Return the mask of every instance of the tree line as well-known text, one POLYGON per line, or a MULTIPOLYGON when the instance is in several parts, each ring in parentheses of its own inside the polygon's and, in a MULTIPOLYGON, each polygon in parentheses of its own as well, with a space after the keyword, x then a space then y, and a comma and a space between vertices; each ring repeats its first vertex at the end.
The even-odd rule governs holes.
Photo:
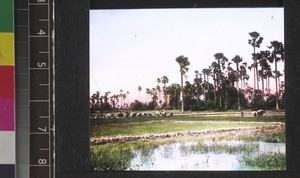
POLYGON ((279 62, 284 62, 284 47, 283 43, 275 40, 270 42, 269 46, 267 46, 268 50, 257 51, 262 44, 263 39, 258 32, 251 32, 247 43, 253 47, 252 60, 251 64, 244 62, 242 57, 237 54, 232 59, 228 59, 224 54, 220 52, 214 54, 214 61, 208 66, 200 71, 194 71, 194 78, 192 82, 186 80, 188 74, 190 63, 188 57, 183 55, 179 56, 174 60, 179 64, 180 80, 180 84, 176 83, 169 84, 169 80, 167 76, 163 76, 156 79, 157 85, 152 88, 145 88, 144 91, 142 86, 136 86, 140 96, 143 90, 147 96, 147 102, 136 100, 129 104, 124 101, 130 92, 124 92, 120 89, 120 93, 110 96, 110 92, 106 92, 102 96, 98 91, 90 97, 90 104, 91 112, 101 111, 102 112, 122 109, 145 110, 158 109, 162 108, 167 109, 180 109, 181 111, 188 110, 198 111, 203 110, 225 110, 234 109, 236 110, 249 109, 255 110, 260 109, 274 109, 278 110, 284 108, 284 81, 280 81, 284 71, 279 71, 277 67, 279 62), (271 93, 270 80, 275 80, 275 92, 271 93), (248 82, 251 76, 254 79, 252 87, 248 82), (274 62, 274 68, 270 67, 274 62))

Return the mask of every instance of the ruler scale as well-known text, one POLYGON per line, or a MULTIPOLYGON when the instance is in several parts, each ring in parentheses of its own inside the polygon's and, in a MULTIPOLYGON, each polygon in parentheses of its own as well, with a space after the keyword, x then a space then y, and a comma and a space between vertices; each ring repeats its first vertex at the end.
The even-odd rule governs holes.
POLYGON ((30 96, 29 100, 30 110, 30 127, 29 138, 30 150, 29 173, 31 178, 52 178, 54 170, 53 145, 53 125, 54 121, 53 112, 53 64, 52 37, 53 21, 52 17, 53 11, 53 2, 50 0, 29 0, 28 4, 29 18, 29 54, 30 64, 29 68, 30 96))

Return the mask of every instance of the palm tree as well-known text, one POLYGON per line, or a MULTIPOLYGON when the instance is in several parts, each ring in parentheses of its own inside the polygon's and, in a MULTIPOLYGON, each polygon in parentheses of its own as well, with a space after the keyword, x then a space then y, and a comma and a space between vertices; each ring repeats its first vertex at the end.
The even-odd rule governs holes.
MULTIPOLYGON (((211 75, 211 69, 212 71, 211 66, 208 67, 210 68, 206 68, 202 70, 202 72, 204 75, 204 85, 205 83, 204 87, 205 85, 205 90, 207 90, 209 92, 209 76, 211 75)), ((207 100, 208 99, 209 101, 209 97, 210 96, 205 96, 207 100)), ((208 92, 208 95, 210 94, 208 92)))
POLYGON ((141 95, 142 87, 140 86, 138 86, 139 96, 139 101, 141 97, 141 95))
POLYGON ((151 94, 151 90, 148 88, 146 88, 145 92, 147 95, 147 102, 149 105, 149 95, 151 94))
POLYGON ((210 82, 209 81, 209 77, 211 74, 211 66, 208 67, 210 68, 204 68, 202 71, 202 72, 204 75, 204 81, 210 82))
POLYGON ((228 107, 228 88, 232 88, 234 87, 234 83, 237 82, 237 78, 238 78, 237 74, 237 70, 236 72, 230 65, 231 65, 231 62, 229 62, 227 68, 227 75, 224 75, 223 83, 222 84, 223 88, 225 88, 225 108, 227 111, 228 107))
POLYGON ((166 88, 166 84, 167 82, 168 84, 169 80, 167 76, 163 76, 162 78, 161 76, 161 83, 165 84, 164 85, 163 89, 164 95, 164 101, 166 107, 167 104, 167 95, 166 88))
MULTIPOLYGON (((129 91, 126 91, 126 93, 124 94, 124 99, 127 98, 127 102, 128 102, 127 105, 128 106, 128 103, 129 103, 129 94, 130 94, 129 91)), ((125 102, 124 102, 124 105, 125 105, 125 102)), ((125 101, 125 100, 124 100, 125 101)))
POLYGON ((222 105, 222 99, 221 84, 223 83, 224 75, 223 71, 225 68, 225 63, 229 61, 228 60, 223 54, 224 53, 216 53, 214 56, 217 61, 218 65, 217 76, 217 85, 220 89, 219 94, 219 105, 221 109, 222 105))
POLYGON ((239 84, 239 80, 241 76, 240 74, 239 67, 239 63, 241 63, 243 59, 238 55, 237 55, 231 60, 236 64, 237 78, 236 85, 238 93, 238 110, 241 110, 240 101, 240 92, 239 87, 240 89, 239 84))
POLYGON ((94 112, 99 111, 100 107, 100 94, 97 90, 96 94, 93 94, 90 98, 90 108, 91 112, 94 112))
POLYGON ((246 80, 248 81, 250 77, 247 73, 247 62, 243 62, 240 66, 241 83, 241 87, 243 90, 244 91, 246 87, 246 80))
POLYGON ((151 94, 153 104, 153 108, 156 109, 157 107, 157 102, 158 98, 157 93, 158 89, 160 89, 158 85, 156 88, 152 88, 150 91, 150 96, 151 94))
POLYGON ((259 91, 258 76, 257 63, 257 59, 255 57, 256 51, 255 53, 255 48, 260 48, 260 44, 262 43, 263 39, 264 38, 259 36, 261 35, 259 33, 254 31, 255 32, 250 32, 249 34, 251 38, 251 39, 248 40, 248 44, 250 44, 253 48, 254 52, 253 53, 254 56, 253 57, 254 62, 252 66, 254 67, 254 71, 253 69, 254 75, 254 90, 256 90, 256 85, 257 83, 257 88, 259 91))
POLYGON ((158 84, 158 86, 161 82, 161 78, 157 78, 157 80, 156 80, 158 84))
POLYGON ((159 93, 158 94, 158 99, 161 104, 161 87, 160 89, 161 78, 157 78, 156 82, 157 80, 157 87, 156 88, 159 93))
POLYGON ((268 46, 269 49, 273 49, 273 51, 271 53, 271 57, 269 59, 270 62, 275 64, 275 72, 274 70, 275 76, 275 80, 276 94, 275 92, 276 98, 276 110, 280 109, 279 108, 278 99, 278 75, 276 75, 278 70, 277 69, 277 63, 284 60, 284 48, 283 43, 276 41, 271 41, 271 46, 268 46))
POLYGON ((182 100, 181 105, 181 112, 185 111, 184 110, 184 99, 183 84, 183 75, 184 75, 188 72, 189 68, 188 67, 186 67, 190 65, 190 61, 189 63, 188 58, 182 55, 176 58, 176 62, 178 62, 180 68, 181 80, 181 96, 182 100))
POLYGON ((217 77, 216 77, 218 72, 219 72, 220 69, 218 68, 220 68, 218 64, 216 64, 218 63, 214 61, 213 63, 212 61, 211 67, 212 71, 211 74, 213 79, 214 93, 214 105, 216 108, 216 99, 218 98, 216 98, 217 82, 217 77))
POLYGON ((120 107, 122 107, 122 101, 124 98, 123 91, 124 90, 120 89, 118 97, 120 100, 120 107))
POLYGON ((265 71, 266 81, 266 90, 267 94, 270 94, 270 78, 273 77, 274 77, 272 71, 271 72, 271 67, 269 68, 265 71))
POLYGON ((265 85, 264 80, 267 80, 267 71, 270 70, 270 65, 268 64, 268 60, 270 57, 270 52, 268 51, 260 51, 259 55, 258 56, 258 63, 261 68, 259 71, 259 74, 261 78, 262 84, 262 93, 264 96, 265 92, 265 85))
MULTIPOLYGON (((199 106, 200 101, 200 97, 202 94, 202 89, 201 85, 202 81, 201 74, 198 70, 193 71, 195 72, 194 86, 194 90, 193 88, 195 94, 196 94, 197 101, 195 102, 197 102, 197 106, 199 106)), ((204 93, 205 95, 205 91, 204 89, 204 93)))
POLYGON ((170 97, 170 106, 173 106, 173 109, 177 109, 178 103, 179 103, 180 95, 180 85, 178 84, 172 83, 174 84, 172 84, 166 88, 166 91, 167 93, 170 97))
POLYGON ((161 96, 160 98, 161 92, 161 88, 158 84, 155 89, 156 89, 156 92, 158 92, 158 97, 157 98, 160 105, 161 103, 161 98, 160 100, 161 96))

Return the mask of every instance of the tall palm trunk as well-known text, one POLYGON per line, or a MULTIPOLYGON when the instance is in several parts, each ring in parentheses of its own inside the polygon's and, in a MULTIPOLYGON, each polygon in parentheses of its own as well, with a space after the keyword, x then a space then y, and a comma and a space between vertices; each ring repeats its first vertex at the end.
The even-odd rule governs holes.
POLYGON ((209 76, 207 74, 207 88, 208 94, 207 92, 208 96, 208 101, 210 101, 209 90, 209 76))
POLYGON ((225 87, 225 93, 226 91, 225 95, 226 99, 225 106, 226 111, 228 108, 228 97, 227 84, 225 87))
POLYGON ((214 85, 214 105, 216 108, 216 83, 215 74, 213 75, 214 85))
MULTIPOLYGON (((254 92, 256 89, 256 78, 257 80, 256 76, 257 72, 256 74, 256 59, 254 55, 254 65, 253 68, 254 82, 254 92)), ((254 51, 254 53, 255 55, 255 47, 253 47, 254 51)))
POLYGON ((243 80, 244 82, 244 77, 242 76, 241 75, 240 82, 240 88, 243 89, 243 82, 244 84, 243 80))
POLYGON ((275 73, 276 71, 275 75, 275 79, 276 91, 275 96, 276 94, 276 110, 279 110, 278 97, 278 86, 277 77, 278 79, 277 72, 277 65, 276 58, 274 62, 275 62, 275 73))
MULTIPOLYGON (((218 80, 217 84, 218 88, 219 98, 219 107, 222 108, 222 90, 220 84, 220 80, 218 80)), ((218 76, 218 78, 219 78, 219 77, 218 76)))
POLYGON ((270 77, 268 77, 268 85, 267 83, 268 87, 268 95, 270 92, 270 77))
POLYGON ((241 110, 240 101, 240 93, 239 80, 237 80, 237 84, 238 98, 238 110, 240 111, 241 110))
POLYGON ((237 61, 236 66, 237 72, 238 74, 236 75, 238 75, 236 83, 236 85, 238 93, 238 110, 240 111, 241 110, 240 101, 240 91, 239 87, 240 89, 239 84, 240 73, 239 70, 239 65, 237 61))
POLYGON ((265 78, 261 77, 262 87, 262 91, 263 97, 265 93, 264 90, 264 79, 265 78))
POLYGON ((181 96, 182 100, 181 105, 181 112, 184 112, 184 94, 183 81, 183 75, 181 72, 181 96))
POLYGON ((221 106, 222 99, 221 98, 222 94, 222 90, 220 85, 220 81, 219 79, 217 85, 218 86, 217 90, 218 88, 219 100, 219 106, 221 109, 222 105, 221 106))
MULTIPOLYGON (((257 90, 259 90, 259 77, 257 64, 256 65, 256 75, 257 79, 256 77, 257 85, 257 90)), ((257 63, 257 60, 256 62, 257 63)))
POLYGON ((255 70, 255 66, 253 70, 254 80, 254 90, 256 90, 256 79, 255 70))
POLYGON ((217 82, 218 87, 219 99, 219 107, 222 108, 222 96, 221 81, 221 69, 220 58, 218 61, 218 64, 220 71, 219 70, 217 75, 218 75, 217 79, 218 77, 218 84, 217 82))
MULTIPOLYGON (((254 81, 256 80, 254 87, 254 91, 255 89, 259 90, 259 81, 258 66, 256 57, 254 57, 254 62, 255 60, 254 64, 255 62, 254 69, 255 73, 254 71, 255 74, 254 75, 255 80, 254 81), (257 85, 257 89, 256 87, 257 85)), ((254 55, 256 51, 255 50, 255 45, 254 48, 254 55)))
MULTIPOLYGON (((207 100, 206 89, 205 84, 206 86, 206 75, 204 72, 203 74, 204 78, 203 76, 204 80, 204 92, 203 92, 205 97, 203 98, 206 100, 207 100)), ((199 103, 200 98, 201 97, 197 96, 197 103, 199 103)), ((196 105, 199 106, 199 104, 196 105)), ((198 95, 198 94, 197 93, 197 95, 198 95)))
POLYGON ((166 87, 166 83, 164 83, 164 101, 166 107, 167 105, 167 98, 166 87))
POLYGON ((265 82, 265 90, 268 95, 268 77, 266 77, 265 82))

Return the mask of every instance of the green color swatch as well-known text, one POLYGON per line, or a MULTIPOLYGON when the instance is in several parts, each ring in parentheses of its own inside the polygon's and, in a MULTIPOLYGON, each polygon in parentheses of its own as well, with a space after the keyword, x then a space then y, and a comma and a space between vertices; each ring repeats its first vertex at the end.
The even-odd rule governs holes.
POLYGON ((13 32, 14 30, 13 24, 14 20, 13 18, 14 10, 13 12, 14 7, 13 0, 0 0, 0 32, 13 32))

